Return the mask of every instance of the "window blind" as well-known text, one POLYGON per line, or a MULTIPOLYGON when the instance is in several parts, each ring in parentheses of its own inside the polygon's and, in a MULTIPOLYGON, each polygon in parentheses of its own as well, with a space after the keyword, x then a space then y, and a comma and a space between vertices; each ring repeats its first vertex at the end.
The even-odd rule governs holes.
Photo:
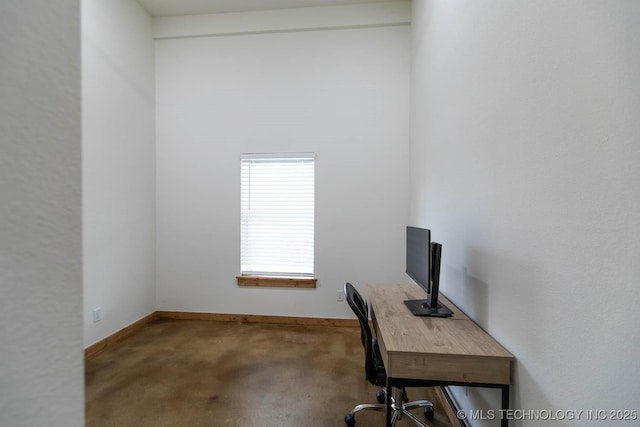
POLYGON ((243 154, 241 158, 241 275, 289 276, 310 277, 314 276, 314 221, 315 191, 315 153, 276 153, 272 154, 243 154))

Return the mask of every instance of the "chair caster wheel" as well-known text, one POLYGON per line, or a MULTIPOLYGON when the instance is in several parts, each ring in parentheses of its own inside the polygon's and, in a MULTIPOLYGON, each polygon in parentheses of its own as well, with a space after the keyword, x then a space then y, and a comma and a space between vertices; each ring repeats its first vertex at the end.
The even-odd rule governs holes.
POLYGON ((379 403, 384 403, 386 399, 385 392, 381 390, 376 393, 376 398, 379 403))
POLYGON ((347 414, 344 419, 347 426, 352 427, 354 426, 356 422, 353 414, 347 414))
POLYGON ((424 413, 426 419, 430 421, 434 419, 434 410, 431 406, 431 408, 425 408, 424 413))

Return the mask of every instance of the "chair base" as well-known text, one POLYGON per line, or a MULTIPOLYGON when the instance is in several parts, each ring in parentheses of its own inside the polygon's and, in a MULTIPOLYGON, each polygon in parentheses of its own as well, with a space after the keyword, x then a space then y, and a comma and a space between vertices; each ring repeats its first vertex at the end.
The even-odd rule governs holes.
MULTIPOLYGON (((393 412, 391 420, 391 427, 395 426, 396 422, 404 416, 406 416, 410 419, 417 425, 421 427, 430 427, 421 421, 414 415, 410 411, 417 408, 425 408, 424 413, 427 420, 432 420, 434 417, 434 410, 432 402, 425 400, 418 400, 397 405, 394 398, 391 396, 391 409, 393 412)), ((345 416, 345 422, 349 427, 353 427, 356 423, 355 418, 355 414, 363 410, 370 410, 382 412, 386 412, 387 406, 384 402, 377 404, 357 404, 350 413, 345 416)), ((401 396, 405 396, 404 389, 401 396)))

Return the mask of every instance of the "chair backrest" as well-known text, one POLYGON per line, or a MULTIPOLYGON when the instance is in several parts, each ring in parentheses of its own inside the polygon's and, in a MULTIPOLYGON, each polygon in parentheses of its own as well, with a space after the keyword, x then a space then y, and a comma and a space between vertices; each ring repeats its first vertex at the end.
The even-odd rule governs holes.
POLYGON ((345 299, 359 320, 361 331, 361 338, 365 353, 365 372, 367 380, 373 384, 377 384, 380 378, 380 374, 376 368, 374 357, 373 338, 368 319, 368 306, 366 301, 358 292, 352 284, 347 282, 344 286, 345 299))

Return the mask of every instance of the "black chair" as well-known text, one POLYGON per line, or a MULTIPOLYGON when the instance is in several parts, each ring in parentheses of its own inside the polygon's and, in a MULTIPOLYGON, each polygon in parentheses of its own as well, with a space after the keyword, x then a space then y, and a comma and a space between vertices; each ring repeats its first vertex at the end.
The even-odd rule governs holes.
MULTIPOLYGON (((351 283, 345 283, 344 290, 346 300, 360 322, 362 344, 365 350, 365 375, 368 382, 375 386, 383 387, 376 395, 379 404, 360 404, 354 407, 352 411, 345 416, 345 423, 350 427, 355 425, 355 414, 362 410, 372 410, 386 412, 387 405, 385 404, 387 375, 376 338, 372 336, 368 318, 368 306, 366 302, 351 283)), ((402 388, 402 397, 403 403, 397 404, 393 396, 387 397, 391 399, 392 418, 391 425, 395 426, 396 421, 406 415, 420 426, 427 426, 408 411, 420 407, 424 407, 424 413, 427 420, 432 420, 434 416, 433 404, 425 399, 406 403, 406 390, 402 388)))

